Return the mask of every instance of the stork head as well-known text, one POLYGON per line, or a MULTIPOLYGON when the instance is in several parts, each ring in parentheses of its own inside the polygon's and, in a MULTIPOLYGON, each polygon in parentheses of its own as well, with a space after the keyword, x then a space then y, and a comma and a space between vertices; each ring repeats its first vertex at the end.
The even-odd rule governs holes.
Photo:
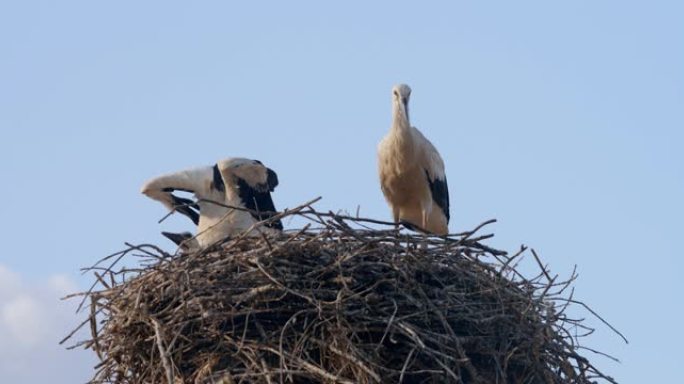
POLYGON ((272 170, 263 165, 260 161, 243 158, 229 158, 216 162, 222 177, 225 181, 233 185, 240 179, 247 183, 250 187, 262 192, 273 191, 278 184, 278 179, 276 173, 272 170))
POLYGON ((409 98, 410 100, 411 89, 408 85, 404 84, 398 84, 393 87, 392 92, 393 102, 395 107, 398 112, 402 112, 406 118, 407 122, 409 119, 408 106, 409 98))

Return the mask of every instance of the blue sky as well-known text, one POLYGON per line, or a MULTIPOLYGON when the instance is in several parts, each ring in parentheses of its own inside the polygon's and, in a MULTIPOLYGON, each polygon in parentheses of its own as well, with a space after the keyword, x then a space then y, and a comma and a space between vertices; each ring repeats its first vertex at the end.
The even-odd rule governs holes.
POLYGON ((222 157, 241 156, 259 159, 278 172, 281 182, 274 197, 279 209, 322 195, 321 209, 346 210, 381 219, 390 218, 377 181, 375 147, 390 125, 390 88, 401 81, 412 86, 411 121, 433 141, 445 160, 452 202, 451 231, 466 230, 489 218, 499 219, 491 245, 512 250, 523 243, 534 247, 555 272, 567 275, 577 264, 576 296, 593 307, 631 339, 628 346, 603 326, 584 343, 622 359, 621 365, 592 355, 595 363, 623 383, 672 382, 684 340, 679 329, 683 310, 679 274, 684 266, 680 250, 684 188, 684 4, 674 1, 362 2, 349 1, 334 6, 320 2, 237 3, 217 2, 168 2, 0 1, 0 174, 4 180, 0 198, 5 204, 1 221, 0 286, 0 356, 0 382, 37 382, 45 376, 64 384, 90 377, 92 362, 88 354, 62 354, 53 344, 74 321, 67 305, 53 305, 51 297, 70 287, 85 287, 91 280, 77 269, 123 247, 123 241, 167 244, 158 231, 188 228, 184 220, 173 217, 159 226, 164 208, 138 193, 144 180, 163 172, 212 163, 222 157), (42 341, 21 337, 13 307, 52 333, 42 341), (53 356, 59 363, 40 371, 10 369, 40 356, 53 356), (8 346, 21 344, 23 350, 10 352, 8 346))

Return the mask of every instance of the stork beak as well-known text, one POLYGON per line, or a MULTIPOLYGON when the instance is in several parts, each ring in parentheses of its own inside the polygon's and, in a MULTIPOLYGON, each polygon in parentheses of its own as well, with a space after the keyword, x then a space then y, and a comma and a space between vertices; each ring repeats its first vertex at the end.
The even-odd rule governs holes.
POLYGON ((409 113, 408 104, 408 100, 406 97, 402 97, 401 100, 404 107, 404 111, 406 116, 407 122, 409 119, 409 113))

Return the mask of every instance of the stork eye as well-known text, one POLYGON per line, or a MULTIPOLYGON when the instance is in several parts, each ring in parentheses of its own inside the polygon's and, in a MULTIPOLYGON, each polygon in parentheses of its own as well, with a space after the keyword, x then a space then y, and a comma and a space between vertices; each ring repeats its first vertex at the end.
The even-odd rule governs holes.
POLYGON ((395 94, 393 95, 398 96, 398 92, 396 90, 392 92, 395 94))

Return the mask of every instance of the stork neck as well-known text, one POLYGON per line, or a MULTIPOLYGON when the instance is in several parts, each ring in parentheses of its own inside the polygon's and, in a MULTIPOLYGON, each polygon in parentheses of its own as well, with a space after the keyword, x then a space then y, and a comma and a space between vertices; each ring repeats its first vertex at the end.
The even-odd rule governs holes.
POLYGON ((410 127, 410 123, 407 115, 403 105, 398 103, 394 103, 393 108, 393 119, 392 126, 394 130, 408 130, 410 127))
POLYGON ((389 139, 392 144, 391 146, 395 152, 393 158, 398 163, 412 162, 415 154, 414 141, 412 138, 411 126, 404 112, 403 106, 395 104, 393 118, 392 127, 390 131, 389 139))

